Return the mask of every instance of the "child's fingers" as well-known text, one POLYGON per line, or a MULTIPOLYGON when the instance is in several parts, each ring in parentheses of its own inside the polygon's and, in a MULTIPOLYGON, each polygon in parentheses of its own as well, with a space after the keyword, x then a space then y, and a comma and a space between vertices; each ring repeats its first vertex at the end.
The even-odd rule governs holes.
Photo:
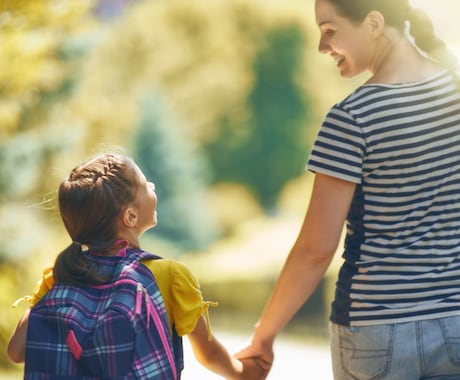
POLYGON ((254 358, 255 361, 260 368, 267 372, 271 369, 272 363, 259 357, 254 358))

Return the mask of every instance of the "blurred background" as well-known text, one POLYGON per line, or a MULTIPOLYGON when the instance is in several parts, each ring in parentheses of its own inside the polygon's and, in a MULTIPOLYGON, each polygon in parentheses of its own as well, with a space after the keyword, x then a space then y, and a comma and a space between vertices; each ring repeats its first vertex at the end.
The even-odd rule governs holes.
MULTIPOLYGON (((0 0, 0 348, 1 379, 20 379, 22 367, 10 364, 5 353, 8 338, 27 304, 12 308, 11 304, 23 295, 30 294, 44 267, 69 242, 56 207, 56 187, 73 167, 99 152, 116 151, 133 156, 148 178, 157 184, 159 225, 142 237, 143 248, 165 257, 176 258, 188 264, 201 284, 206 299, 219 301, 219 307, 210 311, 213 328, 238 349, 239 336, 248 336, 262 309, 298 231, 307 206, 312 178, 304 169, 310 149, 322 119, 329 107, 363 81, 363 77, 347 80, 340 79, 332 58, 317 53, 318 33, 314 20, 312 0, 0 0)), ((284 332, 282 342, 323 352, 327 351, 327 320, 334 279, 341 258, 340 253, 316 292, 284 332)), ((459 0, 411 0, 412 4, 427 10, 434 21, 436 31, 459 56, 460 40, 456 17, 460 8, 459 0)), ((289 364, 289 356, 280 355, 276 365, 289 364)), ((189 375, 186 379, 206 378, 189 375)))

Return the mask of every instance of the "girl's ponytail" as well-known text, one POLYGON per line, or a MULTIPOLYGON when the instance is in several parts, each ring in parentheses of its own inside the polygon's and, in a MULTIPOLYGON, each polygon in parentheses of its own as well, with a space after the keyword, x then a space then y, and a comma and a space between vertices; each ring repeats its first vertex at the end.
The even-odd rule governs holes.
POLYGON ((82 286, 90 284, 100 284, 106 282, 107 278, 103 277, 97 273, 95 268, 87 253, 83 252, 81 243, 73 242, 57 256, 53 270, 53 275, 56 284, 61 283, 82 286))

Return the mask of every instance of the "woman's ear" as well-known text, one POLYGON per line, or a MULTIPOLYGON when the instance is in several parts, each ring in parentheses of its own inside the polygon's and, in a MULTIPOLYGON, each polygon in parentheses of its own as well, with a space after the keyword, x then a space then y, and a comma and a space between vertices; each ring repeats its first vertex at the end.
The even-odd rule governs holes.
POLYGON ((132 207, 128 207, 123 211, 122 216, 122 221, 125 226, 130 227, 135 227, 137 224, 137 216, 136 209, 132 207))
POLYGON ((373 38, 379 38, 383 33, 385 25, 385 21, 384 17, 382 13, 377 11, 370 11, 366 17, 365 21, 369 29, 370 36, 373 38))

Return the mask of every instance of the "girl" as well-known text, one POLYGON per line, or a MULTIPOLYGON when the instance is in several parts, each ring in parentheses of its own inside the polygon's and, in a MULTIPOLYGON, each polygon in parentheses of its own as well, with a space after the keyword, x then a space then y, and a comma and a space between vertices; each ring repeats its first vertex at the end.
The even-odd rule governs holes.
MULTIPOLYGON (((126 249, 124 242, 128 242, 128 248, 140 248, 139 239, 142 233, 156 225, 157 221, 155 185, 147 180, 137 165, 128 157, 117 154, 103 154, 73 169, 70 176, 61 183, 59 189, 59 208, 64 225, 72 240, 72 244, 57 257, 53 269, 49 268, 44 271, 43 279, 37 285, 34 296, 29 299, 32 306, 56 283, 83 284, 98 284, 102 281, 96 272, 91 271, 87 255, 82 254, 81 245, 88 247, 89 251, 107 255, 116 255, 121 250, 126 249)), ((257 378, 261 371, 254 362, 242 362, 230 356, 228 352, 210 332, 207 310, 211 303, 203 301, 198 283, 185 265, 173 260, 162 259, 158 260, 145 260, 144 264, 153 272, 164 300, 171 332, 180 336, 187 335, 196 356, 200 363, 210 370, 228 379, 246 379, 257 378)), ((29 310, 26 310, 11 338, 8 347, 8 354, 13 362, 20 363, 25 360, 25 348, 29 310)), ((179 375, 182 369, 181 346, 175 348, 177 371, 179 375)))
POLYGON ((333 257, 345 222, 348 229, 343 252, 344 262, 339 273, 330 319, 331 343, 334 378, 338 380, 353 379, 357 380, 376 379, 387 380, 460 379, 460 215, 460 106, 459 79, 455 73, 455 61, 433 33, 433 28, 426 14, 410 7, 408 0, 315 0, 316 21, 320 31, 319 51, 332 56, 341 75, 348 78, 367 71, 371 73, 370 79, 330 110, 321 127, 308 162, 308 169, 315 173, 314 187, 303 224, 253 336, 252 345, 237 354, 238 358, 257 357, 264 360, 268 370, 273 360, 273 344, 276 336, 309 297, 321 280, 333 257))

